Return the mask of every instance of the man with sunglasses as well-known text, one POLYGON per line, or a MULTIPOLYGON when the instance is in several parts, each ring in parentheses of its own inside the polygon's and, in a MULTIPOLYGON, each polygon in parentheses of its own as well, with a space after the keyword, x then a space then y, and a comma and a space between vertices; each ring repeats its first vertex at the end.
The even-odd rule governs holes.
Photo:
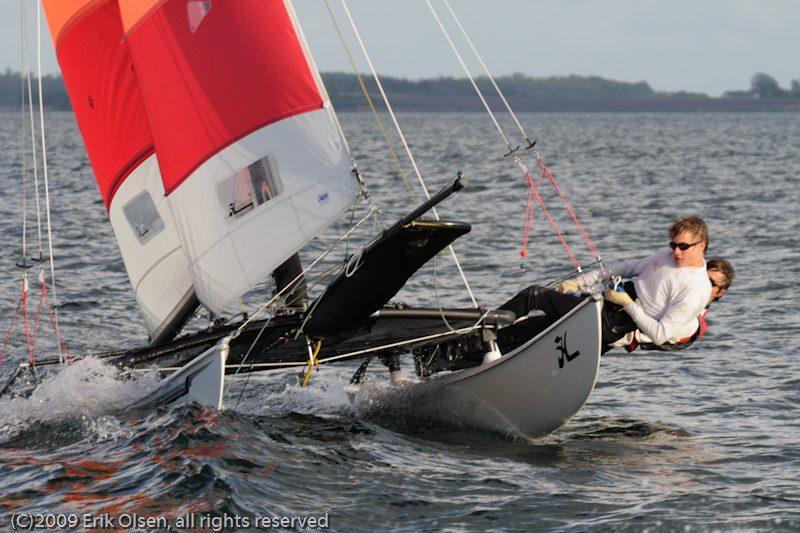
POLYGON ((698 317, 681 327, 672 338, 665 343, 660 345, 654 344, 650 338, 638 330, 628 334, 611 345, 615 347, 624 347, 629 353, 638 347, 643 350, 673 351, 682 350, 690 346, 705 333, 707 327, 705 316, 712 302, 717 301, 724 295, 732 283, 735 273, 731 264, 726 259, 716 258, 707 261, 707 273, 712 287, 711 296, 705 308, 698 317))
POLYGON ((625 335, 638 329, 652 340, 653 344, 662 345, 674 337, 680 328, 698 317, 711 297, 711 285, 708 277, 704 258, 708 245, 708 230, 703 220, 690 215, 674 223, 669 230, 671 251, 665 251, 643 259, 623 261, 576 277, 555 286, 560 293, 577 292, 583 287, 589 287, 600 281, 623 278, 634 280, 623 285, 624 292, 609 288, 605 294, 606 304, 603 311, 603 352, 610 350, 613 344, 625 335))

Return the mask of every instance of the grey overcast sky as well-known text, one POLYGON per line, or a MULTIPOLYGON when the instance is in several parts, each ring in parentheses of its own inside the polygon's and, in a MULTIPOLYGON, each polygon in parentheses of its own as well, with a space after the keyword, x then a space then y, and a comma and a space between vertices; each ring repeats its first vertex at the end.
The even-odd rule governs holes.
MULTIPOLYGON (((518 72, 535 77, 576 74, 581 76, 596 75, 615 80, 631 82, 646 81, 656 91, 687 91, 719 96, 726 90, 750 89, 750 79, 757 71, 771 75, 786 89, 793 79, 800 79, 800 0, 448 0, 493 75, 500 76, 518 72)), ((348 6, 378 73, 411 79, 465 75, 424 0, 347 0, 348 6)), ((323 0, 294 0, 294 6, 320 71, 353 72, 323 0)), ((36 0, 0 0, 0 70, 20 71, 21 27, 20 19, 21 3, 26 4, 30 50, 35 50, 36 0)), ((430 0, 474 74, 482 73, 441 0, 430 0)), ((341 0, 328 0, 360 70, 367 67, 342 8, 341 0)), ((43 73, 60 72, 48 31, 43 29, 43 73)), ((35 71, 35 54, 31 64, 35 71)))

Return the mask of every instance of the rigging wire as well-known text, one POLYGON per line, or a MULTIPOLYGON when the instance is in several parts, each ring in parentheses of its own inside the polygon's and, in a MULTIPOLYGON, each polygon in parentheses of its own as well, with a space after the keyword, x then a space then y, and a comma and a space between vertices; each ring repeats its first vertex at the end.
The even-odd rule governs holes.
POLYGON ((509 150, 509 154, 513 154, 518 148, 512 148, 510 143, 485 99, 482 92, 477 85, 474 79, 449 35, 432 5, 429 0, 425 0, 435 19, 455 54, 458 60, 491 118, 509 150))
POLYGON ((341 0, 343 7, 366 60, 369 66, 382 97, 405 149, 413 168, 417 176, 426 198, 431 198, 422 178, 419 170, 404 136, 378 76, 376 72, 351 15, 347 6, 345 0, 341 0))
MULTIPOLYGON (((21 0, 22 6, 23 36, 23 52, 25 60, 24 70, 26 71, 28 92, 28 109, 30 117, 31 133, 31 147, 34 178, 34 197, 36 202, 37 222, 39 253, 40 259, 43 255, 42 249, 41 218, 41 210, 39 194, 38 163, 36 148, 36 138, 32 89, 31 71, 29 57, 30 56, 27 45, 27 20, 24 0, 21 0)), ((24 99, 22 103, 24 111, 24 99)))
MULTIPOLYGON (((533 197, 542 207, 565 248, 577 271, 581 272, 580 266, 568 246, 557 226, 547 210, 538 192, 538 187, 534 188, 528 168, 524 165, 515 153, 519 147, 513 147, 509 141, 461 56, 430 1, 426 0, 428 6, 461 65, 509 150, 506 156, 513 155, 514 161, 530 185, 533 197)), ((532 148, 535 142, 531 142, 490 73, 481 58, 449 4, 445 1, 446 5, 465 37, 469 43, 492 83, 528 142, 528 149, 532 148)), ((561 197, 588 243, 590 248, 595 253, 596 259, 600 260, 599 255, 564 198, 559 192, 561 197)), ((554 180, 536 151, 534 150, 534 156, 541 169, 548 177, 555 186, 554 180)), ((525 270, 526 245, 525 241, 522 252, 523 262, 520 267, 525 270)), ((529 208, 526 217, 526 227, 530 223, 528 218, 533 213, 529 203, 529 208)))
POLYGON ((488 69, 474 45, 447 0, 443 0, 449 11, 462 33, 485 72, 515 122, 523 135, 528 142, 528 148, 532 148, 536 141, 531 142, 523 127, 516 116, 496 82, 494 78, 490 73, 488 69))
MULTIPOLYGON (((2 352, 0 352, 0 364, 2 364, 3 357, 6 350, 13 326, 19 313, 20 307, 22 307, 25 318, 25 328, 29 357, 29 361, 31 357, 31 352, 29 332, 27 325, 27 290, 28 286, 27 273, 29 266, 26 262, 27 250, 27 243, 26 239, 27 231, 26 192, 27 188, 26 169, 25 122, 26 121, 24 104, 25 100, 25 78, 20 74, 21 86, 21 116, 22 134, 20 138, 20 153, 22 165, 22 182, 23 187, 22 194, 23 233, 22 234, 22 264, 17 263, 17 266, 22 269, 22 293, 14 315, 12 319, 2 352)), ((23 15, 20 20, 22 28, 21 35, 22 45, 20 49, 21 53, 20 61, 22 73, 25 63, 25 36, 24 3, 23 5, 23 15)))
MULTIPOLYGON (((350 22, 351 26, 383 98, 385 104, 403 144, 410 161, 414 169, 427 200, 431 198, 426 186, 397 119, 375 69, 370 59, 365 46, 362 40, 348 8, 345 0, 341 0, 344 9, 350 22)), ((474 306, 479 307, 456 253, 452 243, 448 248, 474 306)), ((431 210, 436 220, 440 220, 436 209, 432 208, 431 210)), ((338 30, 338 25, 329 6, 329 11, 338 30)), ((340 37, 344 43, 343 35, 339 32, 340 37)), ((350 56, 355 70, 355 66, 348 50, 348 56, 350 56)), ((361 79, 356 68, 356 75, 361 79)))
MULTIPOLYGON (((21 106, 22 128, 21 142, 23 189, 23 239, 22 264, 16 264, 23 269, 22 282, 22 291, 20 300, 9 330, 3 350, 4 354, 17 315, 21 306, 23 311, 24 325, 29 362, 33 365, 34 359, 34 350, 31 341, 27 307, 27 298, 29 287, 27 269, 33 266, 27 264, 27 184, 25 140, 25 77, 22 73, 27 67, 28 77, 28 96, 31 125, 32 151, 32 157, 34 169, 35 187, 35 193, 38 191, 38 186, 35 145, 35 134, 30 75, 30 68, 27 62, 29 56, 27 48, 27 21, 24 0, 21 0, 21 79, 21 106)), ((38 194, 35 194, 37 202, 37 215, 39 211, 38 194)), ((41 229, 38 234, 41 236, 41 229)))
POLYGON ((339 243, 348 238, 351 233, 366 221, 375 213, 374 209, 371 209, 356 225, 351 228, 315 260, 311 263, 299 274, 282 289, 278 292, 265 304, 239 326, 236 331, 232 334, 232 338, 236 338, 253 319, 265 310, 282 296, 286 292, 312 268, 331 252, 339 243))
MULTIPOLYGON (((527 149, 533 149, 535 141, 531 142, 528 136, 513 110, 485 64, 477 50, 450 5, 448 0, 443 0, 449 11, 485 72, 507 109, 522 134, 528 143, 527 149)), ((599 253, 593 243, 569 205, 567 201, 556 184, 551 174, 536 150, 534 148, 533 155, 542 170, 547 176, 555 188, 565 205, 593 254, 602 268, 602 261, 599 253)))
MULTIPOLYGON (((263 311, 289 289, 294 290, 299 289, 294 285, 317 263, 336 247, 341 241, 345 239, 345 257, 349 243, 350 234, 377 211, 368 197, 370 209, 366 216, 359 221, 354 227, 353 223, 358 199, 362 195, 358 194, 351 213, 350 230, 283 288, 275 294, 271 300, 244 322, 230 338, 236 338, 251 320, 263 311)), ((238 364, 234 378, 244 366, 250 354, 274 316, 275 310, 265 322, 240 363, 238 364)), ((310 281, 306 281, 303 292, 308 292, 310 283, 326 278, 332 271, 344 266, 346 261, 341 261, 310 281)), ((302 385, 304 387, 316 362, 316 357, 321 347, 321 340, 316 350, 309 360, 309 370, 304 379, 302 385)), ((233 410, 236 411, 249 382, 250 376, 249 374, 233 410)), ((313 307, 307 314, 306 318, 298 329, 295 339, 300 335, 305 324, 313 312, 313 307)), ((326 287, 317 299, 314 306, 320 301, 328 287, 326 287)), ((227 393, 229 385, 224 390, 223 395, 227 393)), ((366 195, 366 190, 361 191, 366 195)))
POLYGON ((21 54, 20 59, 21 71, 20 75, 21 87, 21 135, 20 140, 22 179, 22 210, 23 220, 22 243, 22 259, 23 277, 26 278, 27 236, 27 189, 26 154, 25 136, 26 132, 25 99, 25 78, 22 72, 24 70, 26 53, 25 47, 26 43, 24 7, 24 0, 20 0, 23 8, 20 20, 21 26, 21 46, 20 50, 21 54))
MULTIPOLYGON (((532 142, 527 134, 494 78, 491 74, 458 18, 450 5, 448 0, 443 0, 455 22, 458 26, 490 81, 503 102, 520 131, 528 143, 527 149, 533 149, 536 142, 532 142)), ((553 178, 537 151, 534 149, 532 153, 537 162, 542 170, 552 183, 565 205, 577 226, 594 256, 602 267, 602 261, 599 253, 558 187, 553 178)))
MULTIPOLYGON (((397 167, 415 206, 418 205, 412 190, 390 141, 367 90, 348 47, 330 6, 327 0, 325 0, 325 4, 350 61, 366 99, 382 133, 397 167)), ((363 183, 359 175, 359 182, 363 183)))
MULTIPOLYGON (((39 96, 40 122, 45 196, 49 257, 54 314, 53 323, 56 337, 59 343, 59 357, 63 362, 63 357, 64 353, 61 347, 65 347, 60 335, 58 325, 58 305, 55 272, 53 246, 49 190, 47 156, 45 133, 42 82, 41 53, 41 13, 42 11, 41 0, 37 4, 37 57, 39 96)), ((43 273, 41 279, 44 294, 45 279, 43 273)))
MULTIPOLYGON (((38 161, 36 150, 36 129, 35 125, 31 75, 28 46, 27 19, 25 1, 21 0, 21 70, 26 72, 21 72, 21 109, 22 125, 21 146, 23 202, 23 235, 22 264, 17 264, 23 271, 22 296, 17 308, 0 358, 0 362, 7 346, 11 331, 21 305, 23 313, 29 360, 30 365, 35 365, 35 347, 38 325, 42 304, 46 305, 57 339, 59 352, 59 362, 63 362, 64 354, 70 355, 58 331, 57 320, 57 310, 54 318, 46 292, 46 284, 43 263, 50 260, 52 278, 55 279, 54 269, 52 259, 53 254, 49 199, 49 191, 43 111, 43 98, 41 68, 41 4, 37 2, 37 47, 38 89, 39 109, 47 219, 47 224, 50 259, 44 259, 42 247, 42 220, 39 194, 38 161), (27 168, 25 140, 26 135, 25 118, 25 89, 27 75, 27 97, 31 128, 31 147, 34 176, 34 196, 36 204, 39 251, 39 258, 33 260, 39 263, 38 279, 42 289, 31 339, 27 305, 27 295, 29 288, 27 269, 33 265, 27 265, 27 168)), ((55 301, 55 284, 53 283, 53 292, 55 301)))

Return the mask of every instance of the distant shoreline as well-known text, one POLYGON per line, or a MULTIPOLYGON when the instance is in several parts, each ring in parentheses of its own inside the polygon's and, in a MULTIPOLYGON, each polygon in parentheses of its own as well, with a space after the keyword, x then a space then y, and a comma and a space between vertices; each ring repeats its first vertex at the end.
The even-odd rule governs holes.
MULTIPOLYGON (((728 96, 710 97, 704 94, 683 92, 673 93, 656 92, 645 82, 632 83, 610 80, 595 76, 561 76, 540 79, 516 74, 497 78, 496 82, 515 111, 526 112, 800 112, 800 96, 791 96, 766 75, 760 75, 773 81, 773 91, 729 91, 728 96)), ((393 110, 408 112, 479 112, 485 110, 469 79, 444 78, 413 81, 383 76, 382 84, 393 110)), ((341 112, 369 111, 369 105, 363 93, 364 86, 377 109, 386 109, 376 83, 372 77, 358 78, 355 74, 337 73, 320 73, 321 77, 334 108, 341 112)), ((42 80, 45 109, 67 111, 72 109, 62 76, 44 76, 42 80)), ((21 74, 8 71, 0 76, 0 110, 7 111, 19 110, 23 100, 20 92, 21 74)), ((479 77, 475 81, 492 110, 503 111, 505 106, 488 78, 479 77)), ((38 102, 38 83, 32 85, 34 102, 38 102)))
MULTIPOLYGON (((795 113, 800 112, 800 97, 760 98, 643 96, 639 97, 508 97, 509 104, 515 112, 603 112, 626 113, 649 112, 762 112, 795 113)), ((485 108, 477 96, 454 95, 450 96, 432 95, 390 95, 389 99, 393 110, 399 112, 484 112, 485 108)), ((340 113, 371 112, 366 100, 363 105, 353 104, 351 100, 344 102, 331 97, 334 108, 340 113)), ((505 106, 498 96, 485 96, 491 111, 505 111, 505 106)), ((0 112, 20 112, 20 107, 0 106, 0 112)), ((373 99, 376 109, 381 112, 387 111, 382 101, 373 99)), ((44 106, 47 112, 72 110, 48 106, 44 106)))
MULTIPOLYGON (((800 98, 792 97, 771 98, 699 97, 655 96, 635 96, 633 97, 507 97, 509 104, 515 112, 772 112, 800 112, 800 98)), ((477 96, 403 95, 388 95, 393 110, 408 112, 483 112, 485 108, 477 96)), ((340 105, 332 98, 333 107, 339 112, 358 112, 370 110, 368 105, 340 105)), ((505 107, 500 98, 496 96, 486 96, 487 103, 493 111, 504 111, 505 107)), ((376 107, 385 108, 381 102, 376 102, 376 107)))

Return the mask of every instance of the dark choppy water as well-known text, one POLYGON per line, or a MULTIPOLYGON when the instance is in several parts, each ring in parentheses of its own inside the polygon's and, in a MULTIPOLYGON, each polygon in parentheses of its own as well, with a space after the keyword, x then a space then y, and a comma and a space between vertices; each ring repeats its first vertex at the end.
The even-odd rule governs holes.
MULTIPOLYGON (((335 531, 800 531, 800 393, 797 261, 800 256, 800 114, 529 114, 521 118, 606 261, 643 256, 664 248, 671 219, 699 213, 711 226, 710 255, 728 257, 739 273, 731 291, 711 309, 709 333, 689 351, 673 355, 609 353, 602 361, 598 383, 586 406, 568 426, 535 444, 494 435, 411 427, 395 432, 387 422, 352 410, 342 390, 355 366, 324 367, 303 390, 294 371, 252 377, 238 411, 215 412, 187 405, 134 421, 119 420, 109 412, 153 385, 148 378, 120 383, 98 362, 83 361, 27 399, 0 400, 0 519, 5 530, 12 512, 131 515, 176 518, 191 512, 200 517, 327 516, 335 531)), ((487 116, 476 114, 408 114, 399 117, 423 173, 434 190, 463 170, 471 185, 439 210, 443 217, 471 222, 475 228, 456 245, 477 298, 483 303, 498 303, 532 282, 553 280, 571 266, 541 211, 537 212, 527 273, 518 268, 527 190, 487 116)), ((72 114, 49 114, 47 118, 60 325, 72 354, 138 345, 146 339, 72 114)), ((19 297, 22 225, 19 177, 19 114, 0 114, 1 331, 6 332, 19 297)), ((376 200, 390 222, 409 208, 408 196, 370 115, 342 115, 340 120, 376 200)), ((437 286, 444 305, 469 303, 448 258, 437 259, 437 286)), ((432 268, 426 268, 397 296, 398 301, 434 306, 432 268)), ((592 260, 549 187, 543 195, 583 264, 592 260)), ((0 372, 3 377, 27 355, 18 322, 0 372)), ((43 325, 38 344, 40 358, 54 354, 52 336, 43 325)), ((265 300, 269 285, 244 300, 250 308, 265 300)), ((236 380, 230 393, 237 397, 244 380, 236 380)), ((323 244, 314 243, 306 255, 308 260, 323 244)))

